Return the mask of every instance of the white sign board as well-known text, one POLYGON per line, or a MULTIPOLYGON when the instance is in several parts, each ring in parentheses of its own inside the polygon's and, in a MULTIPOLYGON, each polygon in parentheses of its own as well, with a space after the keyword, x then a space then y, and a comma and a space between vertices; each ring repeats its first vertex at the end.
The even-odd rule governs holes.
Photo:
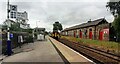
POLYGON ((12 11, 16 11, 17 13, 17 5, 10 5, 10 13, 12 11))
POLYGON ((11 13, 10 11, 10 18, 17 18, 17 12, 12 11, 11 13))
POLYGON ((16 20, 17 16, 17 5, 10 5, 10 18, 15 18, 16 20))
POLYGON ((17 19, 20 20, 27 20, 28 19, 27 16, 27 12, 17 12, 17 19))

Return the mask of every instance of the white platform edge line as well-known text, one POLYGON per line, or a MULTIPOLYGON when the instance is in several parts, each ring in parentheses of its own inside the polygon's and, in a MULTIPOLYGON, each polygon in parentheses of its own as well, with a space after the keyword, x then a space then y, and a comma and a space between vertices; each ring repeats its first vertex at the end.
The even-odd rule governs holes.
MULTIPOLYGON (((71 50, 84 58, 89 61, 95 64, 97 63, 95 63, 91 60, 80 54, 76 51, 63 44, 61 43, 59 44, 61 44, 67 48, 71 50)), ((58 42, 59 42, 59 41, 58 40, 58 42)))

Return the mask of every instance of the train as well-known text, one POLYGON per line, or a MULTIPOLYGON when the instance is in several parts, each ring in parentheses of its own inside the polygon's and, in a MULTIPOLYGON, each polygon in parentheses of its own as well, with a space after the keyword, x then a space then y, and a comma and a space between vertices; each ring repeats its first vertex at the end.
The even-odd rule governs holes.
POLYGON ((52 32, 51 37, 57 40, 61 37, 59 32, 52 32))

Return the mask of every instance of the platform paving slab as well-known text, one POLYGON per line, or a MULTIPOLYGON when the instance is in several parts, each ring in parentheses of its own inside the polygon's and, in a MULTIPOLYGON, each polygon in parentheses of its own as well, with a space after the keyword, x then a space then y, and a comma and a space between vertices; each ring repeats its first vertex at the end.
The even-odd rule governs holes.
POLYGON ((33 46, 33 50, 27 49, 27 52, 25 49, 25 52, 19 53, 8 57, 2 60, 4 61, 1 62, 63 62, 63 61, 56 50, 55 49, 54 47, 48 39, 45 41, 40 41, 34 42, 33 46))

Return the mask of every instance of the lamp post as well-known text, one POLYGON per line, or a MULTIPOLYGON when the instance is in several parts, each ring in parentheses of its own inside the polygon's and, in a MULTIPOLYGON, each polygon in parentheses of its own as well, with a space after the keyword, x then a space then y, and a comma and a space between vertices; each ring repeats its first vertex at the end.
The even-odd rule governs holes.
POLYGON ((36 26, 38 29, 37 20, 36 22, 36 26))
POLYGON ((10 35, 10 27, 9 14, 10 10, 9 9, 9 0, 8 0, 7 7, 7 20, 8 24, 7 31, 7 55, 10 56, 12 52, 11 44, 10 35))
POLYGON ((36 34, 38 39, 38 33, 39 35, 38 31, 38 27, 37 22, 41 22, 40 21, 36 21, 36 34))
POLYGON ((41 22, 40 21, 36 21, 36 22, 37 34, 38 32, 38 26, 37 22, 41 22))

